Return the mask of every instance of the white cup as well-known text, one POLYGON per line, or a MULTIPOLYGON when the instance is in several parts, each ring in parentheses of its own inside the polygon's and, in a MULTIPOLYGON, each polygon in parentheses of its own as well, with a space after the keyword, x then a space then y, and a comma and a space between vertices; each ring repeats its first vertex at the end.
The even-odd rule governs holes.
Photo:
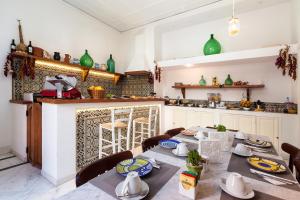
POLYGON ((238 143, 235 148, 235 152, 242 153, 242 154, 246 154, 250 153, 249 148, 248 148, 244 145, 242 143, 238 143))
POLYGON ((244 133, 240 132, 236 132, 235 135, 236 138, 241 139, 246 139, 244 133))
POLYGON ((240 174, 236 173, 230 173, 230 174, 226 180, 226 187, 231 193, 242 196, 246 194, 246 186, 243 178, 240 174))
POLYGON ((132 172, 128 173, 126 178, 123 184, 122 193, 123 194, 127 194, 131 195, 140 193, 142 189, 142 183, 140 178, 138 174, 138 172, 132 172))
POLYGON ((200 140, 202 140, 206 138, 203 132, 204 131, 198 131, 195 135, 196 138, 200 140))
POLYGON ((178 155, 186 155, 188 152, 189 151, 187 147, 186 143, 181 142, 181 143, 178 144, 176 148, 175 153, 178 155))

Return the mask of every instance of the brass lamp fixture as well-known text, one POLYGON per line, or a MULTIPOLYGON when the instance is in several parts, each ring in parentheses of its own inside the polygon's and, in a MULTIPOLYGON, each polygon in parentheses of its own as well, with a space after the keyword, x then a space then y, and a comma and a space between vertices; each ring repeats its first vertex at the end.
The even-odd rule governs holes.
POLYGON ((228 33, 231 36, 235 36, 239 34, 240 30, 240 22, 239 17, 238 19, 235 15, 235 0, 233 0, 232 9, 232 16, 229 22, 228 33))

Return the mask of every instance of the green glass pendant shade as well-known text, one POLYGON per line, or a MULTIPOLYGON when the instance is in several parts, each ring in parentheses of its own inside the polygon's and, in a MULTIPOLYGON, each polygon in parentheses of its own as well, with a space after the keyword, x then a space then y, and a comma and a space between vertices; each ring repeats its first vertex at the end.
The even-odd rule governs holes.
POLYGON ((211 38, 207 41, 204 47, 204 55, 210 55, 217 54, 221 53, 221 46, 219 42, 215 39, 213 34, 211 34, 211 38))
POLYGON ((112 57, 112 54, 110 54, 110 57, 107 61, 107 67, 108 65, 107 71, 113 73, 115 73, 115 62, 112 57))
POLYGON ((80 62, 81 66, 89 67, 90 68, 92 67, 94 63, 93 60, 90 55, 89 55, 87 50, 85 50, 85 54, 80 58, 80 62))
POLYGON ((233 81, 230 76, 230 74, 228 74, 227 79, 225 81, 225 85, 233 85, 233 81))
POLYGON ((206 81, 203 76, 202 74, 201 79, 199 82, 199 85, 202 86, 206 86, 206 81))

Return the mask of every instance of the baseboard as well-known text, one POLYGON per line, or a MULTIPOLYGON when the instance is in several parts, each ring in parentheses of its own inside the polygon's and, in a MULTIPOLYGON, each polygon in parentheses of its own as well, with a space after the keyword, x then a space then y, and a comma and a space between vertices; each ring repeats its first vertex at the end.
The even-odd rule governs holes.
POLYGON ((77 174, 67 176, 67 177, 62 178, 58 180, 52 176, 50 175, 46 172, 42 170, 41 171, 42 176, 46 178, 49 181, 56 186, 58 186, 74 179, 76 175, 77 174))
POLYGON ((5 154, 11 152, 11 150, 10 146, 3 146, 5 147, 0 147, 0 154, 5 154))

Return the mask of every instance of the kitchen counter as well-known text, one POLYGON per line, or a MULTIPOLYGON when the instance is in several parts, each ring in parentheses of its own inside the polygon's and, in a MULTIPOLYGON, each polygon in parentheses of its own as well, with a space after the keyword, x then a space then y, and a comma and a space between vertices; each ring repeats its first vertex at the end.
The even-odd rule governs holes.
POLYGON ((138 98, 117 98, 111 99, 107 98, 99 99, 93 99, 89 98, 83 99, 61 99, 43 98, 38 98, 37 101, 42 103, 55 104, 71 104, 90 103, 113 103, 132 102, 140 102, 159 101, 164 101, 164 99, 163 98, 145 97, 142 97, 138 98))

